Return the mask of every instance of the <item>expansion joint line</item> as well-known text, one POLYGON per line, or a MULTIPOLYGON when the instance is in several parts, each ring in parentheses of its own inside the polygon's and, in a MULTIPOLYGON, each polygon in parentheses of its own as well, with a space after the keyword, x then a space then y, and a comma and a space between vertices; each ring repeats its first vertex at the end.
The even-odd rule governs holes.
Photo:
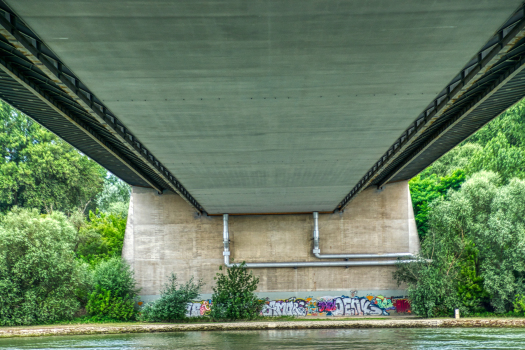
POLYGON ((204 208, 197 201, 164 165, 154 157, 151 153, 109 110, 105 105, 90 92, 79 87, 81 82, 76 76, 64 73, 62 69, 63 65, 61 61, 51 58, 43 53, 41 49, 44 44, 36 35, 30 36, 17 30, 13 24, 20 19, 13 13, 0 10, 0 13, 5 12, 5 17, 0 15, 0 34, 38 69, 61 89, 115 138, 146 165, 153 172, 167 184, 169 188, 178 194, 200 213, 204 212, 204 208))

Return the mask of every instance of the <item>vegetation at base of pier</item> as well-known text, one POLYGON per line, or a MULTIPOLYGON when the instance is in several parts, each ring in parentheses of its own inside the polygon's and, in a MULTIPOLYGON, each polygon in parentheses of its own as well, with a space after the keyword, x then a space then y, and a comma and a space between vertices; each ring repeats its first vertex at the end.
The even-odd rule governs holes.
MULTIPOLYGON (((138 314, 134 306, 138 292, 132 269, 121 259, 130 193, 130 187, 50 132, 8 105, 0 102, 0 150, 2 157, 0 161, 0 325, 51 324, 75 319, 84 322, 109 322, 135 320, 138 314)), ((258 282, 244 266, 228 270, 226 275, 219 274, 215 299, 217 303, 214 319, 252 319, 258 316, 262 305, 253 294, 258 282)), ((172 321, 185 319, 188 303, 200 294, 202 282, 191 279, 185 284, 177 284, 176 276, 172 275, 162 292, 161 299, 146 306, 140 315, 141 319, 149 321, 172 321)))
POLYGON ((37 210, 21 209, 16 208, 4 217, 0 229, 0 325, 10 325, 43 323, 72 317, 79 308, 82 291, 88 281, 86 267, 75 260, 73 249, 75 242, 76 232, 63 213, 55 212, 44 217, 40 215, 37 210))
POLYGON ((131 272, 120 257, 122 249, 130 191, 130 187, 50 132, 8 105, 0 101, 0 325, 21 325, 51 323, 71 319, 88 309, 90 319, 133 319, 136 313, 133 307, 136 291, 131 272))
POLYGON ((134 275, 128 264, 123 261, 119 256, 115 256, 107 260, 103 260, 94 267, 93 272, 92 287, 88 297, 86 307, 86 311, 96 319, 103 319, 107 318, 125 321, 135 319, 136 313, 134 308, 135 300, 139 291, 136 286, 134 275))
POLYGON ((517 315, 524 315, 525 273, 525 102, 520 102, 430 166, 409 182, 418 230, 421 241, 421 257, 417 263, 399 265, 395 275, 399 282, 406 282, 413 312, 427 317, 452 315, 455 308, 460 308, 462 315, 478 315, 486 313, 517 315))
POLYGON ((205 284, 200 280, 196 282, 192 276, 186 283, 182 284, 177 283, 177 278, 176 274, 172 273, 161 290, 161 298, 145 305, 141 311, 140 320, 154 322, 168 322, 186 320, 187 306, 190 302, 198 298, 202 287, 205 284))
POLYGON ((254 276, 251 270, 249 273, 244 262, 239 265, 235 265, 227 269, 225 273, 217 273, 215 278, 217 286, 213 287, 212 304, 210 313, 210 317, 215 320, 233 320, 246 319, 248 320, 258 318, 265 302, 256 297, 255 291, 259 282, 259 278, 254 276))
MULTIPOLYGON (((130 187, 78 151, 7 104, 0 103, 0 282, 0 325, 51 324, 74 320, 105 322, 136 319, 138 315, 134 307, 134 299, 138 293, 132 271, 121 258, 130 192, 130 187)), ((409 182, 417 226, 421 241, 421 255, 416 263, 399 265, 395 275, 399 282, 406 282, 413 313, 426 317, 451 316, 455 308, 460 308, 462 316, 525 316, 525 102, 520 102, 434 163, 409 182)), ((259 316, 262 304, 254 294, 258 280, 243 267, 235 267, 218 274, 209 317, 213 320, 253 319, 259 316)), ((199 295, 200 281, 178 285, 173 275, 159 301, 146 307, 140 318, 150 321, 185 320, 187 302, 199 295)))

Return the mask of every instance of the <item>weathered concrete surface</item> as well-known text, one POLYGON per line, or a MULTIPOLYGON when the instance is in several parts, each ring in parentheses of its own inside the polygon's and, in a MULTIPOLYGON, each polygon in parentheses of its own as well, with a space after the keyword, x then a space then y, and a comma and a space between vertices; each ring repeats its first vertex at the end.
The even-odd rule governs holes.
POLYGON ((357 319, 347 320, 291 321, 212 323, 174 324, 147 324, 141 323, 118 326, 109 324, 102 324, 67 326, 15 327, 0 327, 0 338, 69 335, 104 334, 137 333, 166 332, 209 331, 260 330, 312 329, 361 328, 428 328, 437 327, 441 328, 464 327, 504 327, 525 328, 525 319, 426 319, 404 318, 391 318, 393 319, 377 320, 357 319))
MULTIPOLYGON (((204 294, 211 293, 215 275, 223 261, 222 216, 200 217, 177 195, 170 193, 159 195, 152 190, 134 187, 128 220, 123 255, 134 268, 138 282, 144 296, 158 295, 160 288, 170 273, 175 272, 181 281, 186 281, 192 276, 205 282, 204 294)), ((407 181, 387 185, 383 191, 369 189, 360 194, 349 206, 344 213, 320 215, 320 247, 322 253, 376 253, 417 252, 419 247, 407 181)), ((313 221, 311 214, 299 215, 266 215, 230 216, 231 257, 237 262, 318 261, 312 254, 313 244, 312 238, 313 221)), ((312 294, 337 295, 359 295, 361 291, 389 291, 401 289, 391 277, 396 266, 346 267, 281 268, 253 269, 254 273, 261 278, 258 291, 271 299, 271 293, 284 297, 285 295, 307 297, 312 294)))
POLYGON ((209 213, 255 213, 332 211, 356 183, 475 54, 520 4, 522 0, 405 0, 401 1, 377 0, 362 1, 310 0, 269 1, 265 0, 207 2, 191 0, 74 0, 6 0, 9 4, 62 60, 181 182, 209 213))

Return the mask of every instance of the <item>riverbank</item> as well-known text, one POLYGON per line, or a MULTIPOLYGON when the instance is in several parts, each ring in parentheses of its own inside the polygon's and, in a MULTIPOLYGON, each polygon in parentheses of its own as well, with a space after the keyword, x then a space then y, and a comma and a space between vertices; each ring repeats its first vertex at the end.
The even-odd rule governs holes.
POLYGON ((392 328, 429 328, 436 327, 441 328, 464 327, 504 327, 525 328, 525 318, 499 319, 479 319, 473 318, 457 319, 438 319, 398 318, 396 319, 368 319, 322 320, 288 321, 275 322, 269 321, 238 322, 222 323, 179 323, 173 324, 143 323, 92 324, 70 325, 61 325, 18 327, 0 327, 0 338, 69 335, 117 334, 126 333, 182 332, 195 331, 259 330, 311 329, 392 328))

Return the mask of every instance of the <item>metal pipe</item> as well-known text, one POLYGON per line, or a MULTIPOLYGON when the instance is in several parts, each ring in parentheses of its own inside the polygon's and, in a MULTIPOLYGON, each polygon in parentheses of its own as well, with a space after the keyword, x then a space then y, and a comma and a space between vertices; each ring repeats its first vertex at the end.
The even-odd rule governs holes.
MULTIPOLYGON (((270 263, 266 262, 262 263, 246 263, 246 267, 251 268, 275 268, 286 267, 290 268, 307 267, 342 267, 365 266, 375 266, 394 265, 398 263, 409 263, 417 261, 415 260, 385 260, 381 261, 324 261, 302 262, 274 262, 270 263)), ((229 264, 229 260, 226 266, 229 267, 238 266, 241 264, 237 263, 229 264)))
POLYGON ((381 258, 414 258, 415 256, 411 253, 403 253, 365 254, 321 254, 319 246, 319 239, 318 216, 318 212, 313 212, 314 224, 313 236, 314 242, 313 254, 320 259, 358 259, 381 258))
MULTIPOLYGON (((327 267, 342 266, 346 267, 355 266, 375 266, 394 265, 398 263, 409 263, 415 260, 383 260, 381 261, 346 261, 328 262, 324 261, 302 262, 274 262, 252 263, 246 263, 246 267, 251 268, 268 268, 287 267, 291 268, 306 267, 327 267)), ((229 268, 240 265, 240 263, 230 263, 229 258, 230 257, 229 242, 228 214, 223 214, 223 225, 224 223, 223 235, 224 251, 223 253, 225 266, 229 268)), ((318 217, 318 213, 314 216, 314 220, 318 217)), ((315 229, 314 231, 314 247, 315 245, 315 229)), ((317 239, 318 237, 318 230, 317 232, 317 239)))
POLYGON ((229 249, 229 234, 228 219, 229 215, 227 214, 223 214, 223 239, 224 249, 223 254, 224 258, 224 262, 227 267, 231 267, 229 261, 230 252, 229 249))

